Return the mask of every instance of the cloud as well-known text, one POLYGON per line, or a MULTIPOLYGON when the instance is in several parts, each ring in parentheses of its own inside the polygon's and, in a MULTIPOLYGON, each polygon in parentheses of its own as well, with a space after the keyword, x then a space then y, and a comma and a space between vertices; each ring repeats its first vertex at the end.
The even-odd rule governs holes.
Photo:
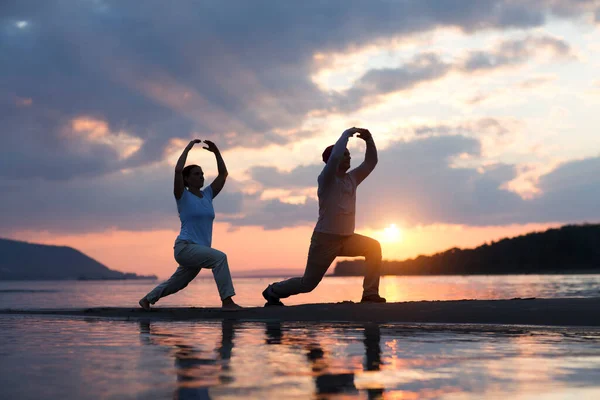
MULTIPOLYGON (((353 87, 338 96, 338 104, 340 109, 346 112, 356 110, 365 104, 372 103, 379 96, 411 89, 421 84, 436 81, 446 76, 452 72, 468 75, 478 72, 490 71, 507 67, 521 65, 533 60, 539 54, 546 53, 555 58, 567 58, 571 56, 571 47, 563 40, 546 35, 544 36, 528 36, 522 39, 503 41, 490 51, 475 51, 467 52, 463 60, 455 60, 451 62, 443 61, 442 55, 431 53, 418 54, 409 62, 397 68, 378 69, 369 71, 359 79, 353 87)), ((476 99, 471 102, 477 102, 482 99, 476 99)))
MULTIPOLYGON (((355 110, 367 99, 415 87, 453 73, 462 74, 518 65, 546 53, 558 58, 570 55, 566 42, 546 36, 528 36, 479 53, 465 53, 463 59, 448 60, 438 53, 422 53, 397 69, 369 70, 345 96, 323 92, 310 80, 319 66, 313 55, 349 51, 441 28, 455 28, 469 34, 485 31, 523 30, 540 27, 550 18, 579 18, 598 11, 598 1, 536 0, 463 0, 375 1, 349 0, 344 2, 210 1, 156 1, 108 0, 51 2, 3 0, 0 15, 0 188, 4 189, 0 202, 1 229, 43 229, 67 231, 93 231, 115 226, 127 229, 150 229, 177 225, 171 193, 171 167, 164 168, 163 160, 174 139, 196 136, 215 140, 223 150, 239 147, 260 148, 270 144, 283 145, 311 134, 300 125, 316 111, 355 110)), ((375 171, 382 176, 376 190, 391 194, 384 198, 393 205, 399 202, 416 217, 422 215, 425 220, 484 220, 481 210, 489 212, 490 222, 526 218, 510 192, 490 189, 515 174, 512 165, 498 165, 483 172, 449 167, 449 160, 463 153, 478 157, 478 140, 458 138, 423 137, 414 143, 401 141, 381 154, 398 160, 375 171), (434 196, 460 199, 454 208, 436 209, 434 196), (476 203, 487 196, 492 196, 486 205, 476 203), (410 176, 414 164, 418 173, 410 176)), ((312 222, 316 216, 315 204, 293 205, 275 201, 268 203, 243 195, 231 179, 216 203, 221 212, 234 220, 239 213, 247 215, 233 223, 273 226, 312 222), (273 209, 284 215, 275 222, 273 209)), ((250 166, 252 178, 267 188, 313 185, 320 165, 299 167, 289 172, 250 166)), ((472 126, 445 125, 451 135, 469 134, 458 129, 503 132, 504 122, 491 120, 472 126)), ((377 221, 379 216, 371 214, 368 221, 377 221)))
POLYGON ((600 178, 600 156, 581 160, 566 162, 559 166, 551 172, 543 176, 539 180, 538 186, 544 195, 532 200, 527 218, 532 221, 546 221, 553 217, 558 221, 598 221, 600 217, 600 178))
MULTIPOLYGON (((514 166, 504 165, 489 166, 483 173, 471 168, 454 168, 450 166, 454 158, 462 154, 480 155, 480 145, 478 140, 457 135, 432 137, 405 142, 401 140, 379 153, 379 164, 370 177, 358 188, 357 225, 362 226, 381 226, 398 221, 410 224, 469 221, 475 224, 493 224, 503 215, 513 210, 523 202, 519 196, 500 188, 504 183, 513 179, 516 172, 514 166)), ((232 218, 226 219, 233 225, 261 225, 270 230, 286 226, 315 224, 319 205, 309 197, 305 204, 286 204, 277 200, 259 201, 257 195, 253 195, 252 211, 245 207, 246 217, 238 219, 232 218)), ((268 188, 290 188, 304 184, 316 188, 315 180, 322 168, 322 164, 297 168, 289 172, 282 172, 272 168, 253 169, 252 177, 268 188), (293 178, 299 178, 298 183, 290 183, 293 178)))
POLYGON ((318 165, 312 164, 314 165, 303 166, 299 166, 288 172, 283 172, 273 167, 256 166, 251 168, 249 171, 252 179, 260 183, 265 188, 288 188, 308 187, 315 186, 317 181, 317 177, 320 173, 324 164, 318 165))
MULTIPOLYGON (((499 163, 481 168, 453 166, 457 157, 467 155, 475 159, 481 155, 481 145, 479 139, 460 135, 421 136, 414 140, 396 142, 379 152, 379 163, 372 175, 359 186, 357 201, 357 227, 381 228, 395 222, 409 225, 441 223, 475 225, 504 225, 517 223, 589 221, 599 219, 600 187, 600 157, 567 162, 539 179, 540 195, 528 201, 503 187, 517 176, 517 166, 499 163)), ((172 170, 162 165, 125 173, 116 172, 100 178, 53 182, 41 180, 0 180, 0 187, 4 194, 0 199, 0 234, 32 229, 56 232, 97 232, 112 228, 131 230, 178 229, 175 203, 172 196, 172 170)), ((243 194, 241 184, 230 177, 224 190, 215 201, 218 221, 230 223, 232 227, 259 226, 269 229, 297 226, 313 226, 318 216, 318 203, 309 196, 303 204, 288 204, 279 199, 261 200, 261 193, 243 194)), ((316 178, 323 164, 315 164, 284 171, 264 167, 251 169, 251 177, 262 185, 264 190, 313 188, 316 192, 316 178)), ((352 150, 354 159, 361 157, 352 150)))
POLYGON ((458 135, 464 135, 480 137, 484 135, 501 136, 509 133, 509 128, 506 127, 504 123, 495 118, 487 117, 473 121, 465 122, 452 125, 448 124, 422 125, 412 128, 415 135, 420 136, 458 135))
MULTIPOLYGON (((173 168, 160 165, 126 173, 117 172, 95 179, 82 179, 54 182, 39 179, 9 180, 0 180, 0 188, 6 189, 0 199, 0 235, 7 235, 11 232, 26 230, 47 230, 53 232, 74 233, 100 232, 107 229, 116 228, 123 230, 138 230, 179 229, 176 205, 172 192, 173 168)), ((230 177, 223 190, 213 202, 217 214, 235 214, 241 212, 242 198, 238 183, 230 177)), ((207 176, 207 184, 211 183, 211 178, 207 176)))
MULTIPOLYGON (((2 88, 0 116, 3 143, 12 155, 1 167, 0 176, 12 177, 21 176, 66 179, 76 176, 97 176, 125 168, 142 167, 162 160, 165 149, 173 138, 187 138, 196 135, 220 141, 225 149, 237 146, 252 147, 288 143, 291 136, 285 132, 296 130, 311 111, 335 109, 338 100, 319 90, 310 79, 315 67, 314 54, 347 50, 443 27, 455 27, 469 33, 489 29, 530 28, 543 25, 550 14, 570 18, 595 9, 592 1, 552 1, 438 0, 404 1, 345 1, 341 7, 337 2, 210 1, 144 2, 107 0, 48 3, 25 1, 3 1, 0 22, 0 84, 2 88), (60 136, 77 118, 92 118, 106 123, 109 135, 125 134, 139 139, 141 146, 125 159, 107 143, 86 143, 82 138, 74 145, 60 136), (29 168, 32 153, 39 157, 39 168, 29 168), (50 141, 54 155, 45 154, 50 141)), ((367 74, 354 93, 382 94, 382 85, 389 83, 394 90, 410 87, 413 83, 442 76, 447 67, 437 59, 416 59, 395 77, 392 71, 376 71, 367 74)), ((348 109, 358 101, 351 96, 344 108, 348 109)))
POLYGON ((264 201, 256 200, 256 197, 250 196, 246 197, 254 197, 254 206, 251 211, 246 209, 245 215, 241 216, 224 216, 223 221, 228 222, 234 227, 251 226, 260 226, 267 230, 279 229, 294 226, 312 225, 316 222, 318 215, 318 203, 314 200, 308 198, 304 204, 289 204, 276 199, 264 201))
POLYGON ((383 226, 393 222, 402 222, 408 225, 438 223, 484 225, 498 224, 508 214, 518 210, 523 200, 517 195, 501 188, 502 184, 514 178, 516 172, 514 166, 501 164, 490 166, 482 171, 472 168, 451 167, 453 159, 464 153, 476 157, 481 153, 479 140, 458 136, 437 136, 406 142, 399 142, 380 153, 380 163, 372 174, 361 186, 358 201, 357 223, 368 226, 383 226))
MULTIPOLYGON (((504 187, 517 176, 517 166, 499 163, 481 168, 459 167, 452 166, 456 158, 464 154, 474 157, 481 156, 480 140, 459 135, 425 137, 410 141, 399 141, 379 153, 379 162, 372 175, 360 185, 357 196, 357 227, 381 228, 392 223, 401 223, 406 225, 431 224, 501 225, 540 222, 565 222, 593 220, 600 218, 597 205, 600 200, 600 157, 566 163, 539 179, 540 196, 526 200, 504 187)), ((233 226, 261 225, 268 229, 301 225, 313 225, 317 219, 318 204, 309 198, 305 204, 285 204, 278 200, 260 201, 258 195, 253 195, 252 211, 240 219, 226 218, 233 226)), ((307 166, 288 172, 265 169, 260 171, 268 171, 269 179, 259 179, 265 186, 287 188, 295 186, 289 183, 292 176, 300 177, 300 182, 309 183, 310 174, 314 179, 321 170, 321 165, 314 165, 314 170, 307 166)))
POLYGON ((421 83, 437 80, 449 73, 453 67, 449 64, 444 62, 436 54, 428 53, 418 55, 410 62, 399 68, 372 70, 363 75, 354 86, 340 96, 338 103, 341 110, 346 111, 356 110, 373 99, 376 96, 410 89, 421 83))
POLYGON ((536 55, 543 52, 547 52, 554 57, 565 58, 571 56, 571 47, 563 40, 548 36, 540 36, 536 37, 530 36, 524 39, 507 41, 500 43, 498 47, 493 51, 489 52, 481 51, 477 51, 469 53, 466 59, 458 68, 463 72, 468 73, 500 68, 500 67, 511 66, 522 64, 528 61, 536 55))
POLYGON ((549 76, 545 75, 547 76, 539 76, 524 80, 518 84, 518 87, 524 89, 530 89, 537 88, 551 82, 556 81, 556 76, 549 76))

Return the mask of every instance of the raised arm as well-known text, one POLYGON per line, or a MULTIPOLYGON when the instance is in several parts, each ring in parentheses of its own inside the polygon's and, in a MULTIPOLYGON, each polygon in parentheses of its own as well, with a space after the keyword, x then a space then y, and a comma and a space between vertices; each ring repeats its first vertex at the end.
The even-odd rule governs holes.
POLYGON ((224 186, 228 173, 225 163, 219 149, 217 147, 212 141, 206 140, 204 142, 207 146, 202 148, 214 153, 216 158, 218 170, 218 175, 215 179, 210 185, 212 189, 213 194, 213 198, 217 196, 224 186))
POLYGON ((353 136, 357 131, 358 133, 358 128, 353 128, 348 129, 344 131, 338 140, 335 144, 333 148, 330 156, 323 171, 323 179, 325 182, 330 181, 333 179, 338 169, 340 163, 343 158, 349 138, 353 136))
POLYGON ((368 129, 357 128, 359 133, 357 137, 363 139, 366 143, 366 147, 365 158, 363 162, 358 167, 348 173, 353 175, 358 185, 373 171, 378 161, 377 151, 372 135, 368 129))
POLYGON ((194 139, 186 146, 178 160, 175 167, 174 184, 174 195, 177 200, 179 200, 183 194, 185 187, 182 173, 186 162, 188 153, 196 143, 201 143, 201 139, 194 139))

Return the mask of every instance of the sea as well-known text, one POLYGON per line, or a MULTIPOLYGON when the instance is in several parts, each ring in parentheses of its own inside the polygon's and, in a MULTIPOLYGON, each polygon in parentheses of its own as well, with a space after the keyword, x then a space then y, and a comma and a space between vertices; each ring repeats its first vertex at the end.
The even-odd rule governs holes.
MULTIPOLYGON (((132 321, 77 317, 0 314, 0 399, 507 399, 600 399, 600 328, 582 327, 471 324, 333 323, 234 321, 132 321)), ((381 279, 381 294, 391 302, 432 300, 600 297, 600 275, 507 275, 503 276, 386 276, 381 279)), ((141 280, 137 281, 0 281, 0 309, 22 310, 103 307, 137 307, 137 301, 159 282, 141 280)), ((360 300, 362 277, 326 277, 315 291, 285 300, 287 305, 360 300)), ((220 305, 214 281, 209 273, 200 276, 182 291, 161 300, 155 307, 214 307, 220 305)), ((244 307, 262 306, 264 302, 260 294, 266 285, 284 277, 235 278, 236 301, 244 307)))

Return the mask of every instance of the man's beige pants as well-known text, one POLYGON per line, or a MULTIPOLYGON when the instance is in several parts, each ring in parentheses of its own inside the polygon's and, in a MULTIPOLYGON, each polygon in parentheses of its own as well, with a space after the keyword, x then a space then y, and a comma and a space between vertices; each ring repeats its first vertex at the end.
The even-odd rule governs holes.
POLYGON ((331 264, 337 256, 346 256, 350 257, 361 256, 365 257, 366 270, 363 285, 363 296, 377 295, 379 291, 379 284, 382 258, 381 247, 377 240, 357 234, 346 236, 314 232, 311 239, 306 268, 303 277, 293 278, 273 284, 272 288, 275 295, 282 298, 301 293, 311 292, 320 282, 331 264))

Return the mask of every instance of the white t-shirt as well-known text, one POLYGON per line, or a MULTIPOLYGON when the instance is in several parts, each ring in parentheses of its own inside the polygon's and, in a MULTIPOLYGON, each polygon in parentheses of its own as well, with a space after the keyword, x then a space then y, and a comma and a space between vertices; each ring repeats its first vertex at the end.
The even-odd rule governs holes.
POLYGON ((181 224, 181 229, 177 240, 183 240, 210 247, 212 242, 212 232, 215 213, 212 202, 213 200, 213 193, 210 185, 201 191, 204 197, 200 198, 185 189, 180 199, 176 200, 181 224))
POLYGON ((336 176, 326 185, 324 184, 323 171, 318 178, 319 217, 314 231, 318 232, 341 235, 353 235, 355 227, 356 193, 357 183, 352 173, 346 173, 342 179, 336 176))

